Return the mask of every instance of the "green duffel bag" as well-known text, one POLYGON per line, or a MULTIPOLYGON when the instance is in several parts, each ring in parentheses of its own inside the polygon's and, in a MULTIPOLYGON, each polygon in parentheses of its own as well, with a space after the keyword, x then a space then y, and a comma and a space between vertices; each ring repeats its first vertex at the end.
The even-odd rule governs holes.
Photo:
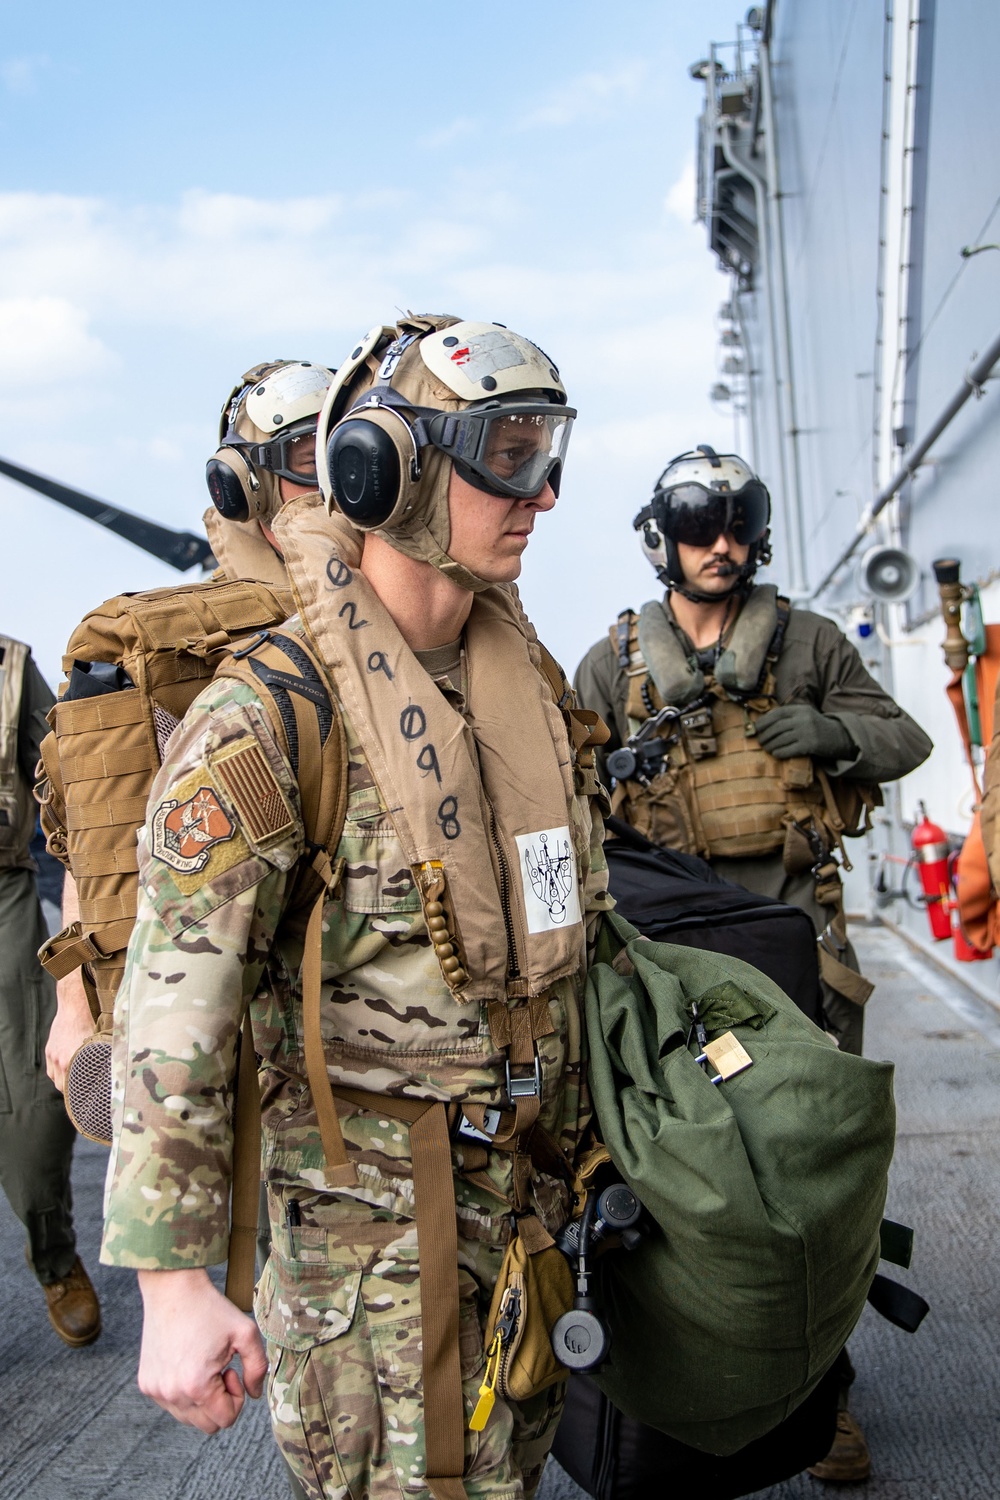
POLYGON ((860 1315, 880 1257, 879 1237, 895 1130, 892 1066, 842 1053, 773 982, 743 961, 691 948, 650 942, 613 913, 604 922, 585 992, 590 1084, 602 1138, 616 1166, 647 1210, 654 1229, 634 1251, 612 1250, 599 1261, 601 1308, 611 1332, 611 1357, 592 1376, 614 1405, 631 1417, 710 1454, 728 1455, 772 1429, 811 1393, 841 1351, 860 1315), (732 1074, 740 1057, 702 1066, 693 1004, 710 1049, 729 1032, 753 1062, 732 1074))

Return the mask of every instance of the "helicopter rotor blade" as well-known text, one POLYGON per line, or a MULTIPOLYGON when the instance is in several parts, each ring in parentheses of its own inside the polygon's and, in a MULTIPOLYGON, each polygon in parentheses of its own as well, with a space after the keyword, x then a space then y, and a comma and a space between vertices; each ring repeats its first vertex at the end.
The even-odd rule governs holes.
POLYGON ((0 459, 0 473, 93 521, 179 571, 184 572, 198 565, 211 566, 214 560, 209 541, 190 532, 172 530, 50 479, 33 471, 0 459))

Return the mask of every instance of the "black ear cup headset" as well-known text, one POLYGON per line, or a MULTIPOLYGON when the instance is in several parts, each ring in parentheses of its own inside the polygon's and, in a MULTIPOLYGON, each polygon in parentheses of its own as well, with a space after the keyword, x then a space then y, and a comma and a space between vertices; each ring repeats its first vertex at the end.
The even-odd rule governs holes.
MULTIPOLYGON (((330 491, 340 511, 361 530, 374 529, 400 518, 412 503, 421 476, 420 443, 413 423, 399 406, 403 404, 390 385, 391 376, 407 347, 421 335, 410 332, 390 341, 379 366, 376 385, 332 427, 326 438, 325 453, 330 491)), ((352 368, 358 368, 367 354, 379 347, 373 333, 352 355, 352 368)), ((320 420, 320 442, 329 404, 320 420)))
POLYGON ((281 507, 280 478, 308 488, 316 488, 315 437, 319 409, 331 382, 331 371, 310 361, 273 361, 256 366, 245 374, 226 399, 220 419, 218 450, 206 464, 206 480, 214 506, 225 519, 238 522, 269 518, 281 507), (252 412, 255 398, 264 411, 252 412))
POLYGON ((231 446, 229 440, 238 438, 233 428, 241 404, 250 390, 281 366, 277 363, 267 363, 250 370, 231 391, 223 406, 220 421, 218 450, 206 464, 206 481, 213 504, 225 520, 241 522, 254 518, 266 517, 269 513, 271 496, 265 490, 249 456, 238 446, 231 446))
POLYGON ((264 516, 269 510, 263 503, 261 482, 247 456, 236 447, 223 446, 206 465, 206 481, 212 501, 219 513, 227 520, 240 522, 264 516))
POLYGON ((562 1231, 557 1242, 563 1253, 576 1262, 576 1293, 573 1310, 562 1315, 552 1329, 551 1342, 554 1353, 563 1365, 572 1370, 585 1371, 597 1368, 606 1359, 610 1349, 610 1333, 599 1314, 597 1300, 591 1295, 589 1255, 594 1245, 606 1235, 619 1235, 624 1248, 633 1250, 642 1238, 637 1226, 642 1213, 640 1202, 625 1183, 617 1181, 599 1191, 595 1187, 589 1190, 581 1219, 573 1221, 562 1231))

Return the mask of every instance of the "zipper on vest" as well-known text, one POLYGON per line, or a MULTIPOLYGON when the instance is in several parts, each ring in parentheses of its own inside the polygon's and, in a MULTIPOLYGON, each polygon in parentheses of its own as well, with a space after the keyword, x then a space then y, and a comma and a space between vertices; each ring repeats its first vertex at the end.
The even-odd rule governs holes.
POLYGON ((492 806, 488 804, 490 832, 497 858, 499 874, 499 889, 501 908, 506 934, 508 953, 508 976, 515 980, 521 976, 517 951, 511 901, 511 878, 508 860, 497 830, 495 814, 492 806))

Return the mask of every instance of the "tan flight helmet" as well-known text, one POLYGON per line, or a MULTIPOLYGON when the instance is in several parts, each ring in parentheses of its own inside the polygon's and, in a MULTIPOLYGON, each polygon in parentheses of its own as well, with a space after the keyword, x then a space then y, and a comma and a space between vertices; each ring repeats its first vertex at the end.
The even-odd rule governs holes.
POLYGON ((281 508, 279 480, 283 477, 301 485, 317 488, 313 439, 315 424, 334 378, 333 371, 321 365, 303 361, 276 360, 257 365, 246 372, 227 397, 220 416, 219 448, 206 465, 206 480, 215 508, 225 520, 234 522, 259 521, 269 522, 281 508))
POLYGON ((430 563, 465 588, 479 590, 490 586, 449 556, 450 530, 448 491, 452 464, 473 487, 506 499, 535 498, 548 482, 557 493, 569 434, 577 412, 569 407, 557 367, 539 347, 500 324, 461 320, 451 316, 407 314, 394 327, 376 326, 353 350, 332 384, 317 427, 316 460, 319 485, 330 510, 336 509, 362 531, 374 531, 406 556, 430 563))

